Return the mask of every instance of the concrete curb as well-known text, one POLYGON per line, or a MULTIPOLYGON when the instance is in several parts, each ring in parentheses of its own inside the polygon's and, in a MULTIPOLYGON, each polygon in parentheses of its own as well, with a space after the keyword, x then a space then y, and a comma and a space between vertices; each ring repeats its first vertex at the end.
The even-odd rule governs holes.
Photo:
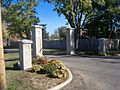
POLYGON ((59 90, 66 85, 69 84, 73 77, 71 72, 67 67, 66 70, 67 70, 69 75, 68 79, 64 82, 56 86, 49 89, 47 90, 59 90))

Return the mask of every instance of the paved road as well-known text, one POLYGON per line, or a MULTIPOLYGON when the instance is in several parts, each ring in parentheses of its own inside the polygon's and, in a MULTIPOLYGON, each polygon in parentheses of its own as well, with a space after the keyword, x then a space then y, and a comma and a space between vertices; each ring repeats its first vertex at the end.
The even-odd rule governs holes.
POLYGON ((106 57, 108 58, 104 57, 86 57, 72 56, 68 57, 70 56, 61 56, 57 57, 53 56, 55 57, 49 56, 52 58, 57 58, 61 60, 72 72, 73 73, 73 77, 74 77, 70 84, 69 84, 62 89, 60 90, 120 90, 120 58, 118 57, 113 58, 112 56, 113 59, 106 57))

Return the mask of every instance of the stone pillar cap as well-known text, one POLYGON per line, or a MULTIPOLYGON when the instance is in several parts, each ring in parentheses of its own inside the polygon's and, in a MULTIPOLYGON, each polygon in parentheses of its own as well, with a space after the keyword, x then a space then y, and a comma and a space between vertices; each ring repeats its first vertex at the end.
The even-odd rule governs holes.
POLYGON ((37 25, 32 25, 32 27, 39 28, 43 28, 43 26, 37 25))
POLYGON ((34 42, 33 41, 25 39, 21 40, 18 40, 18 42, 26 44, 30 44, 34 42))
POLYGON ((76 28, 67 28, 67 30, 74 30, 76 28))

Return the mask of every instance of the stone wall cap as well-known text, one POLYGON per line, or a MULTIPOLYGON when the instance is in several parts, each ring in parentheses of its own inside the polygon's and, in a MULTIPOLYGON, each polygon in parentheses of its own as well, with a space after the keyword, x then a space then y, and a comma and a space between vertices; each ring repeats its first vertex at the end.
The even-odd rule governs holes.
POLYGON ((30 44, 34 42, 33 41, 25 39, 21 40, 18 41, 18 42, 26 44, 30 44))

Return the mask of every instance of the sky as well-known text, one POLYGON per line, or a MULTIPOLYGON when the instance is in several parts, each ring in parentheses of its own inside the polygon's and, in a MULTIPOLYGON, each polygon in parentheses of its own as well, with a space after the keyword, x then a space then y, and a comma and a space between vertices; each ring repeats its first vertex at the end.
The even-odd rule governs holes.
POLYGON ((40 24, 47 24, 46 28, 47 26, 46 31, 50 33, 48 34, 53 34, 55 29, 56 29, 61 26, 65 26, 67 21, 63 15, 62 14, 59 18, 59 14, 58 16, 57 12, 53 11, 54 5, 50 4, 49 4, 46 2, 42 2, 36 9, 38 14, 36 15, 38 16, 40 20, 40 24))

